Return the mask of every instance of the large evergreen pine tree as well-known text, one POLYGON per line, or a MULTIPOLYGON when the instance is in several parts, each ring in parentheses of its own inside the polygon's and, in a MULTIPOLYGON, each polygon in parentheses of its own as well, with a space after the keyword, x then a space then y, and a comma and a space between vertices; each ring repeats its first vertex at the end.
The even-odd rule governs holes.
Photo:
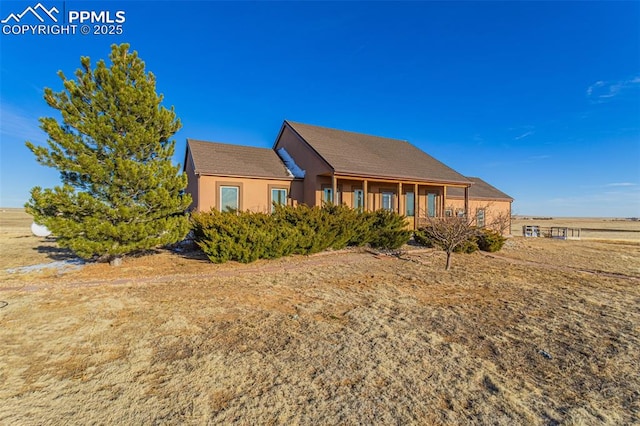
POLYGON ((62 184, 51 189, 33 188, 26 208, 36 221, 48 227, 56 238, 59 245, 70 249, 83 258, 117 261, 125 254, 179 241, 188 233, 188 220, 185 211, 192 199, 182 192, 186 186, 186 176, 180 174, 180 167, 171 165, 175 142, 169 139, 182 127, 173 109, 169 110, 161 106, 163 96, 157 94, 154 74, 145 72, 145 65, 135 51, 130 53, 128 44, 112 45, 109 66, 101 59, 92 71, 89 57, 81 57, 81 68, 75 72, 75 81, 58 72, 66 90, 56 93, 47 87, 44 98, 49 106, 61 112, 62 123, 53 118, 40 118, 41 127, 49 136, 48 147, 25 143, 35 155, 39 163, 59 170, 62 184))

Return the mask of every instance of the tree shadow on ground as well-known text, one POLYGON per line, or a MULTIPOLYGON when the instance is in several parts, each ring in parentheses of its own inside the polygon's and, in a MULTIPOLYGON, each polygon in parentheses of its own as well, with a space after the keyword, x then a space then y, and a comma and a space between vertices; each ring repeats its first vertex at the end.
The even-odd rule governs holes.
POLYGON ((34 248, 38 253, 45 254, 49 258, 55 261, 60 261, 76 259, 79 258, 71 250, 63 248, 45 245, 41 245, 34 248))
POLYGON ((175 255, 179 256, 185 259, 199 261, 207 263, 211 263, 211 262, 206 255, 198 246, 192 239, 187 239, 172 245, 167 246, 166 249, 175 255))
POLYGON ((175 251, 177 250, 171 250, 174 254, 189 260, 200 261, 204 263, 211 263, 211 262, 204 252, 197 248, 192 248, 194 249, 175 251))

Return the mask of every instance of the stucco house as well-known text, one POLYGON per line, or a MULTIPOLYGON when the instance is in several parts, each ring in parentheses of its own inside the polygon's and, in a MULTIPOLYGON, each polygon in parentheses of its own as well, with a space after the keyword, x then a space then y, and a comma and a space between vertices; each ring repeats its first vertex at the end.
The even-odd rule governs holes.
POLYGON ((188 177, 187 191, 193 198, 192 210, 206 211, 212 208, 223 210, 228 208, 267 212, 272 209, 273 203, 295 205, 299 203, 315 206, 328 202, 366 210, 385 209, 401 213, 407 217, 412 228, 419 227, 428 216, 435 217, 467 211, 488 224, 493 212, 510 212, 513 199, 480 179, 466 177, 406 141, 380 137, 288 121, 284 121, 272 149, 251 147, 187 139, 184 170, 188 177))
MULTIPOLYGON (((501 219, 500 224, 508 234, 511 228, 511 205, 514 199, 478 177, 468 177, 473 183, 468 192, 468 211, 475 215, 476 219, 476 224, 481 227, 501 219)), ((445 215, 457 215, 464 214, 465 204, 465 193, 458 188, 451 188, 447 193, 447 198, 445 215)))

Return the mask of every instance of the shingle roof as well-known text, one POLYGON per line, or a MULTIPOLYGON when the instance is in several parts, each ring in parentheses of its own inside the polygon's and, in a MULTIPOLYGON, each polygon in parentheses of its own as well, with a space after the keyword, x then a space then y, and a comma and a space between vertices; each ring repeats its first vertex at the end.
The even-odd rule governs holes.
MULTIPOLYGON (((513 201, 513 198, 477 177, 468 177, 474 184, 469 189, 469 199, 485 199, 506 200, 513 201)), ((464 198, 464 188, 452 187, 447 187, 447 197, 455 197, 464 198)))
POLYGON ((227 144, 187 139, 187 152, 191 152, 191 157, 194 162, 194 166, 196 174, 239 176, 273 178, 292 179, 292 175, 288 171, 276 153, 271 149, 227 144))
POLYGON ((300 136, 322 157, 326 160, 336 173, 366 176, 376 176, 390 178, 423 181, 469 184, 469 180, 457 172, 406 141, 375 136, 305 124, 288 121, 284 121, 300 136))

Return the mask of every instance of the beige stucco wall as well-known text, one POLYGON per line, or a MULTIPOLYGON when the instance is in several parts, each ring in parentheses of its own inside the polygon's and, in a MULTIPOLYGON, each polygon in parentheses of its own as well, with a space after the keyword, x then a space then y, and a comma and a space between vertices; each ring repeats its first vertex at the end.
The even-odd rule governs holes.
MULTIPOLYGON (((485 209, 485 222, 488 227, 495 222, 500 215, 509 218, 511 217, 511 201, 493 200, 471 199, 469 201, 469 214, 474 217, 478 209, 485 209)), ((464 199, 456 198, 450 198, 446 200, 446 208, 454 208, 454 215, 456 210, 464 210, 464 199)), ((506 234, 510 234, 510 225, 507 228, 506 234)))
POLYGON ((239 195, 239 209, 243 211, 249 210, 255 212, 270 212, 272 203, 271 198, 271 189, 278 188, 288 189, 288 204, 293 203, 292 197, 303 197, 302 185, 302 181, 280 180, 276 179, 229 177, 223 176, 199 176, 197 185, 198 189, 199 199, 197 206, 197 211, 207 211, 213 208, 218 209, 220 201, 220 186, 236 186, 240 188, 239 195))
POLYGON ((297 165, 305 171, 304 186, 301 199, 296 198, 296 201, 306 204, 310 206, 320 205, 321 198, 317 197, 316 191, 318 183, 318 175, 324 175, 332 173, 332 170, 325 161, 294 132, 289 127, 285 125, 275 145, 274 150, 284 147, 291 157, 295 159, 297 165))
POLYGON ((189 207, 189 210, 198 210, 198 190, 197 186, 198 184, 198 180, 194 172, 194 166, 192 158, 189 151, 189 154, 186 159, 186 163, 185 172, 187 176, 188 181, 186 189, 185 188, 186 193, 190 194, 192 198, 192 202, 189 207))

